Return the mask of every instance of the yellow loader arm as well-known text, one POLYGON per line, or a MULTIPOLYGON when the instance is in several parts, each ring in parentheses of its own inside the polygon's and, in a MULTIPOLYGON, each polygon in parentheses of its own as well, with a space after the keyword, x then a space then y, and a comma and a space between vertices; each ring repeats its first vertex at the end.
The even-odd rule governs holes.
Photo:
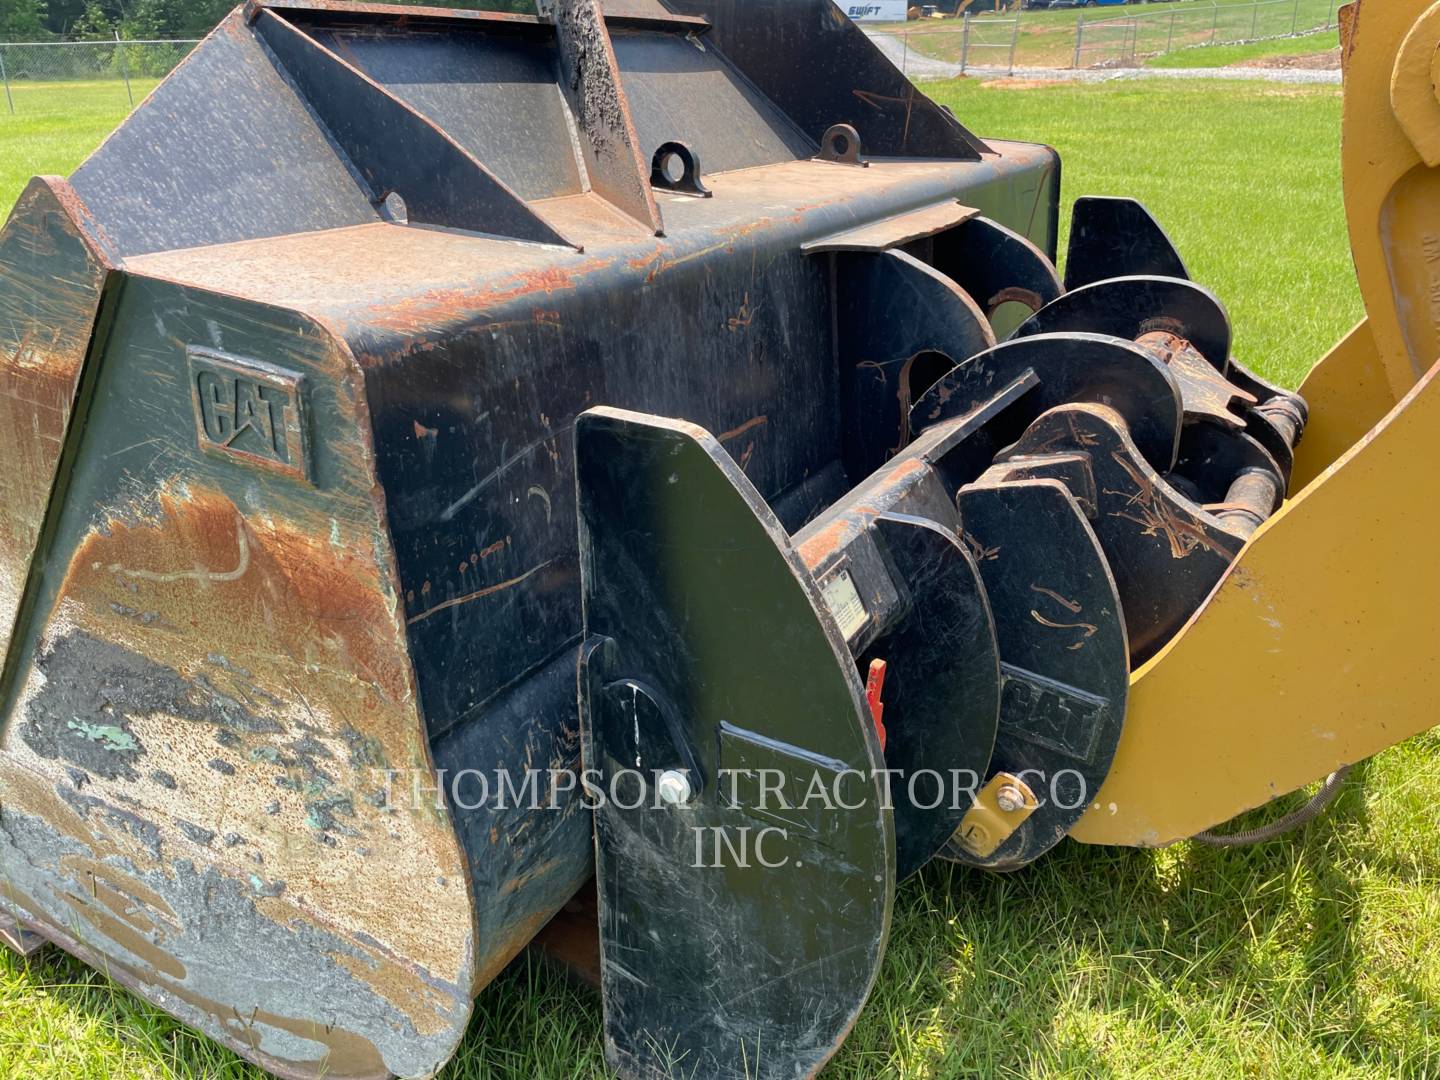
POLYGON ((1129 717, 1110 775, 1072 836, 1089 844, 1156 846, 1187 838, 1432 727, 1440 716, 1440 566, 1432 542, 1440 527, 1440 480, 1429 466, 1440 425, 1440 277, 1440 5, 1417 0, 1362 0, 1341 10, 1345 95, 1342 156, 1345 200, 1355 264, 1368 317, 1310 372, 1299 393, 1311 404, 1311 420, 1295 459, 1296 496, 1256 532, 1209 599, 1175 640, 1132 675, 1129 717))

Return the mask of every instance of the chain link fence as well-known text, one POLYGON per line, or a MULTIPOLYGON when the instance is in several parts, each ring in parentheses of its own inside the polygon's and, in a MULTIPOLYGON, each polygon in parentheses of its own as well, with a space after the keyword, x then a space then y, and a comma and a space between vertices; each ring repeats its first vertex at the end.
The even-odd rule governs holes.
POLYGON ((973 17, 967 14, 964 20, 961 66, 962 74, 971 65, 989 68, 1003 68, 1007 73, 1013 72, 1020 27, 1020 18, 989 18, 973 17))
MULTIPOLYGON (((1021 21, 1019 17, 981 17, 967 12, 956 23, 914 32, 917 41, 924 35, 935 33, 947 35, 945 43, 962 73, 970 67, 1013 72, 1020 37, 1021 21)), ((907 75, 911 51, 912 32, 906 31, 899 35, 901 42, 900 66, 907 75)), ((922 44, 913 54, 923 67, 926 58, 933 58, 932 50, 922 44)))
POLYGON ((1191 48, 1306 36, 1337 28, 1340 0, 1254 0, 1250 2, 1187 1, 1140 11, 1136 3, 1123 9, 1127 14, 1100 14, 1082 9, 1069 20, 1057 20, 1058 11, 1022 11, 1007 17, 926 18, 866 31, 886 45, 888 54, 913 77, 941 77, 974 68, 988 70, 1129 67, 1151 58, 1191 48))
POLYGON ((155 83, 177 65, 199 41, 193 40, 119 40, 111 41, 0 43, 0 81, 3 85, 6 109, 12 116, 23 111, 64 106, 66 102, 132 107, 155 83))
POLYGON ((1223 44, 1235 44, 1301 36, 1337 27, 1338 0, 1262 0, 1249 4, 1192 5, 1182 8, 1090 21, 1082 10, 1077 22, 1073 67, 1133 67, 1143 58, 1166 54, 1181 49, 1223 44))

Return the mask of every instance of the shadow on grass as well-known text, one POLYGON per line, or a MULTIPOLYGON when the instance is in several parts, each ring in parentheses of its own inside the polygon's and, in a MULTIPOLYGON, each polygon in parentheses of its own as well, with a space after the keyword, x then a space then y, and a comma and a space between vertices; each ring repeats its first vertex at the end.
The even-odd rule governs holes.
MULTIPOLYGON (((1266 1068, 1261 1054, 1245 1068, 1231 1048, 1248 1037, 1284 1045, 1286 1057, 1355 1066, 1374 1075, 1424 1074, 1413 1042, 1374 1022, 1364 983, 1370 971, 1355 928, 1361 904, 1357 874, 1376 855, 1366 839, 1369 823, 1362 788, 1368 765, 1361 765, 1330 812, 1305 830, 1260 846, 1222 850, 1193 843, 1160 852, 1096 848, 1068 843, 1030 869, 1002 877, 934 863, 903 889, 887 968, 864 1020, 826 1077, 1006 1075, 1066 1071, 1085 1076, 1132 1075, 1146 1046, 1159 1047, 1169 1036, 1195 1048, 1195 1068, 1180 1075, 1200 1075, 1207 1055, 1219 1075, 1286 1075, 1266 1068), (1110 1053, 1118 1039, 1130 1046, 1117 1056, 1110 1053)), ((1421 988, 1391 971, 1385 987, 1398 1006, 1423 1019, 1437 1007, 1421 988)), ((1292 795, 1246 817, 1244 827, 1274 819, 1303 803, 1305 795, 1292 795)))

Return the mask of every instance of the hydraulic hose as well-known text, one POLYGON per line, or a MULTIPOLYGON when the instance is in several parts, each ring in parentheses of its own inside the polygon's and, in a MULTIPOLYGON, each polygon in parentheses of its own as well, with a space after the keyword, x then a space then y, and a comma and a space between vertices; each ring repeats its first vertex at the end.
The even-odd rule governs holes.
POLYGON ((1331 774, 1315 794, 1306 804, 1282 818, 1263 826, 1233 833, 1219 834, 1208 830, 1195 835, 1193 839, 1205 844, 1218 847, 1240 847, 1267 841, 1306 825, 1321 813, 1336 799, 1353 766, 1344 766, 1331 774))

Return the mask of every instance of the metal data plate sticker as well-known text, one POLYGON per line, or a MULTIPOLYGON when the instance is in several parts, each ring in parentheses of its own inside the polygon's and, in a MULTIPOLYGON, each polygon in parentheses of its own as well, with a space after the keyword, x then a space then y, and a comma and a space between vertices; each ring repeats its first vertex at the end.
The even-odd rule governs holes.
POLYGON ((847 640, 853 638, 865 625, 868 615, 851 576, 847 570, 841 570, 822 586, 822 594, 829 609, 847 640))

